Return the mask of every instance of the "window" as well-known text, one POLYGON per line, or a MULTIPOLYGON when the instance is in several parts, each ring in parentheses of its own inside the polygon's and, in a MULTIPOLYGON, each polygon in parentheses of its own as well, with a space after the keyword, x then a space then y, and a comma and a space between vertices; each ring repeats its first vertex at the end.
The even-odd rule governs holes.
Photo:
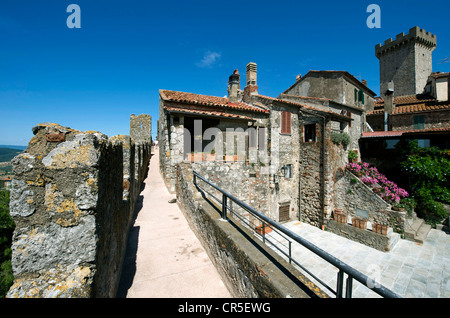
POLYGON ((256 148, 257 146, 256 132, 256 128, 254 127, 250 127, 248 128, 249 144, 249 148, 256 148))
POLYGON ((287 111, 282 111, 281 114, 281 133, 284 134, 291 134, 291 113, 287 111))
POLYGON ((266 128, 264 127, 249 127, 248 129, 249 143, 249 148, 257 148, 260 150, 264 150, 266 146, 265 143, 266 138, 265 134, 266 132, 266 128))
POLYGON ((361 90, 359 90, 359 100, 364 106, 364 92, 361 90))
POLYGON ((290 217, 289 216, 290 204, 284 204, 279 206, 279 222, 282 222, 289 221, 290 217))
POLYGON ((421 148, 431 147, 430 146, 430 139, 418 139, 417 142, 418 142, 418 146, 421 148))
POLYGON ((265 139, 266 132, 266 128, 264 127, 259 127, 258 130, 258 149, 261 150, 265 150, 266 148, 265 142, 266 138, 265 139))
POLYGON ((308 125, 304 125, 304 141, 307 142, 315 142, 316 140, 316 124, 306 124, 308 125))
POLYGON ((414 116, 414 129, 424 129, 425 121, 424 115, 417 115, 419 116, 414 116))

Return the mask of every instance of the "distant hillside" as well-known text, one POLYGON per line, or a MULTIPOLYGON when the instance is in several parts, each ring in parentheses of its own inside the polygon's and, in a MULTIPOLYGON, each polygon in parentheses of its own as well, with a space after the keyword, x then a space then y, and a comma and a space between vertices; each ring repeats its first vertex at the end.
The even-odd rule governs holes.
POLYGON ((26 146, 10 145, 0 145, 0 148, 4 148, 15 149, 24 150, 28 147, 26 146))
POLYGON ((8 162, 12 160, 15 156, 23 151, 24 150, 18 149, 4 148, 0 147, 0 162, 8 162))

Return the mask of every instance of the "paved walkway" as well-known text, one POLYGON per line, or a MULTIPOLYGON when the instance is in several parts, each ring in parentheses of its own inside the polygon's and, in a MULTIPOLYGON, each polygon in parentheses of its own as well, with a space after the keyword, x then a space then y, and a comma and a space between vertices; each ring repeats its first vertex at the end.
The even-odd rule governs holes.
POLYGON ((171 195, 166 188, 159 171, 159 155, 157 150, 151 159, 148 176, 145 182, 145 188, 140 195, 143 196, 142 207, 138 213, 133 226, 130 230, 127 252, 118 297, 137 298, 203 298, 232 297, 201 244, 190 228, 184 216, 176 203, 167 203, 176 196, 171 195))
MULTIPOLYGON (((390 252, 382 252, 359 243, 349 240, 337 235, 298 221, 292 221, 283 225, 312 243, 390 289, 405 298, 450 298, 450 236, 442 231, 432 229, 423 245, 401 239, 390 252)), ((336 289, 337 269, 299 244, 294 242, 292 249, 293 259, 300 260, 301 264, 329 286, 336 289)), ((358 298, 381 297, 355 280, 353 286, 353 297, 358 298)))

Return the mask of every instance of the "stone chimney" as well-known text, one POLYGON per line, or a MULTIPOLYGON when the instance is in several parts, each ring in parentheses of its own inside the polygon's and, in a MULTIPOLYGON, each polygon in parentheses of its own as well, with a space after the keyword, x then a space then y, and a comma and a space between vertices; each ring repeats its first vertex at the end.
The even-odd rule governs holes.
POLYGON ((247 65, 246 69, 247 81, 246 85, 245 90, 249 95, 257 95, 258 93, 257 78, 257 67, 256 63, 252 62, 251 62, 247 65))
POLYGON ((367 86, 367 80, 364 79, 361 81, 363 85, 367 86))
POLYGON ((239 91, 240 89, 240 75, 237 68, 229 78, 228 85, 228 96, 229 102, 235 103, 239 101, 240 101, 239 91))

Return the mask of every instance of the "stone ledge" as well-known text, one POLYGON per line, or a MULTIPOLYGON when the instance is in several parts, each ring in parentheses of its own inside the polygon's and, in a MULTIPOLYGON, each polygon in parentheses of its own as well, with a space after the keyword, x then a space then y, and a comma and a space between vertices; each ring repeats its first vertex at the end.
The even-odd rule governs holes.
POLYGON ((370 222, 368 222, 368 229, 363 229, 354 227, 350 224, 339 223, 331 219, 327 221, 326 229, 330 232, 365 245, 376 249, 385 252, 389 252, 393 248, 400 238, 399 234, 393 232, 392 228, 389 228, 387 235, 376 233, 370 230, 370 222))

